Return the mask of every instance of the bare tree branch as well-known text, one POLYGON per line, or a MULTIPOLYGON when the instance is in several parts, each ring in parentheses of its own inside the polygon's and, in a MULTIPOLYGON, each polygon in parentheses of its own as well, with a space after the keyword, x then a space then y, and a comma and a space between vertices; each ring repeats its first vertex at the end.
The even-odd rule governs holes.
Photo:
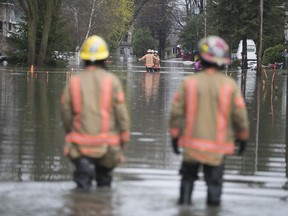
POLYGON ((26 5, 26 1, 24 0, 18 0, 18 1, 26 16, 28 16, 29 11, 28 10, 28 6, 26 5))

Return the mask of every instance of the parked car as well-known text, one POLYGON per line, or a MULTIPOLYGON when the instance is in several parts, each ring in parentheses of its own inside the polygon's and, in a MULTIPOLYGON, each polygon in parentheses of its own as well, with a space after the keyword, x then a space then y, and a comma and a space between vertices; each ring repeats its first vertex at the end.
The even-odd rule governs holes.
POLYGON ((250 68, 252 70, 256 70, 257 66, 257 62, 255 61, 249 61, 248 64, 248 68, 250 68))

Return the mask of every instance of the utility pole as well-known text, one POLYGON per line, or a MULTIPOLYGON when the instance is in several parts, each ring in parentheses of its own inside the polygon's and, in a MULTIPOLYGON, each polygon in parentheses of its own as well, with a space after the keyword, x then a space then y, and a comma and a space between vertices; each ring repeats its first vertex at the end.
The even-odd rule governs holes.
POLYGON ((257 76, 261 76, 262 72, 262 57, 263 41, 263 6, 263 0, 258 0, 260 1, 259 8, 259 27, 258 36, 259 44, 257 56, 257 76))
POLYGON ((202 0, 204 1, 204 35, 205 39, 207 35, 207 17, 206 4, 206 0, 202 0))

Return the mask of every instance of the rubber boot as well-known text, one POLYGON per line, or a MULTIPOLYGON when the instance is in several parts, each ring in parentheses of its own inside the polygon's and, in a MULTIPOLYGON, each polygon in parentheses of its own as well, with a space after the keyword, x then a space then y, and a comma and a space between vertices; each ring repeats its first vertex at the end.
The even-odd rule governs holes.
POLYGON ((85 158, 81 158, 74 161, 74 162, 76 169, 74 172, 73 179, 77 185, 77 188, 82 190, 85 191, 89 191, 91 187, 92 183, 93 173, 93 167, 89 160, 85 158))
POLYGON ((216 167, 205 165, 204 168, 205 179, 207 186, 208 190, 207 191, 207 204, 211 206, 219 206, 221 201, 222 188, 223 182, 223 177, 224 165, 221 165, 216 167))
POLYGON ((189 181, 182 180, 181 182, 180 191, 180 195, 179 202, 177 202, 181 205, 187 205, 191 204, 191 198, 193 187, 193 182, 189 181))
POLYGON ((211 184, 209 185, 208 186, 207 203, 208 205, 213 206, 219 206, 220 204, 220 200, 222 188, 222 185, 216 184, 216 185, 211 184))
POLYGON ((101 187, 110 188, 113 178, 113 169, 111 169, 98 165, 96 167, 96 175, 97 187, 101 187))

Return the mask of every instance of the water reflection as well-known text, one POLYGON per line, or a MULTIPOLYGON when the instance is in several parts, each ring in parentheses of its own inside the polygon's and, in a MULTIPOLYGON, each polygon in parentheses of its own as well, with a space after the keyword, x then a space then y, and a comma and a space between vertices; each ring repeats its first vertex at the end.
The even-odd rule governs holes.
MULTIPOLYGON (((226 74, 236 79, 246 100, 250 122, 251 134, 247 151, 242 157, 232 156, 227 158, 225 181, 224 206, 215 210, 205 207, 205 185, 199 186, 194 195, 196 198, 193 206, 188 208, 181 208, 176 205, 179 186, 179 178, 177 172, 181 158, 174 155, 171 150, 170 141, 167 131, 167 125, 171 102, 174 93, 183 77, 192 73, 192 69, 188 67, 181 67, 177 62, 164 62, 161 73, 145 73, 142 66, 136 64, 122 65, 111 65, 111 69, 119 78, 123 84, 132 121, 131 131, 132 136, 130 145, 126 153, 127 161, 123 166, 116 171, 116 186, 111 192, 96 190, 89 195, 84 195, 68 191, 73 187, 71 182, 60 183, 60 181, 71 179, 72 168, 70 163, 62 154, 64 132, 60 123, 59 108, 59 97, 64 86, 77 71, 27 74, 25 71, 14 72, 8 71, 0 71, 0 181, 33 181, 30 183, 20 184, 18 190, 12 182, 9 186, 0 184, 0 199, 4 206, 19 203, 20 209, 27 215, 51 215, 49 209, 57 209, 57 215, 135 215, 135 209, 139 209, 139 215, 197 215, 202 216, 235 214, 244 211, 243 215, 251 215, 251 202, 256 216, 259 210, 269 205, 274 202, 273 206, 278 206, 279 191, 288 177, 288 127, 287 92, 288 78, 283 78, 280 73, 268 71, 261 78, 257 78, 255 71, 230 71, 226 74), (30 207, 43 195, 49 202, 41 203, 39 208, 30 207), (261 199, 250 201, 253 188, 255 193, 254 197, 261 197, 261 199), (271 196, 263 203, 262 195, 271 196), (45 181, 45 184, 38 185, 34 181, 45 181), (247 183, 240 185, 234 182, 242 182, 247 183)), ((0 212, 10 212, 12 216, 15 212, 14 208, 0 207, 0 212)))
POLYGON ((160 74, 159 72, 155 72, 153 73, 147 72, 146 74, 145 72, 145 77, 144 81, 143 86, 145 89, 145 94, 146 102, 149 103, 151 99, 153 100, 157 99, 156 97, 158 94, 159 86, 160 74))
MULTIPOLYGON (((286 162, 286 181, 284 185, 283 186, 284 189, 288 190, 288 109, 286 109, 286 152, 285 150, 286 154, 285 160, 286 162)), ((286 76, 286 97, 283 99, 286 99, 286 107, 288 107, 288 76, 286 76)))
POLYGON ((93 191, 90 193, 72 192, 69 194, 65 196, 65 202, 63 208, 58 211, 59 215, 66 216, 92 216, 97 215, 102 216, 107 215, 112 216, 118 214, 114 214, 114 206, 113 202, 115 202, 114 200, 113 191, 109 190, 96 190, 98 191, 93 191))
MULTIPOLYGON (((0 144, 0 180, 47 180, 70 179, 71 171, 71 166, 66 158, 62 154, 62 146, 64 134, 59 117, 59 97, 66 82, 78 71, 50 72, 36 73, 27 75, 26 72, 19 72, 1 71, 0 76, 0 133, 1 137, 0 144)), ((156 168, 177 170, 180 162, 180 157, 173 155, 170 145, 170 140, 167 134, 167 125, 172 97, 183 77, 192 73, 192 68, 189 73, 188 67, 180 67, 179 64, 166 62, 163 66, 163 70, 159 73, 145 73, 142 67, 130 63, 128 68, 124 65, 117 65, 111 66, 112 71, 120 78, 127 96, 128 105, 132 121, 132 142, 127 152, 127 163, 121 167, 126 168, 156 168)), ((255 71, 230 71, 226 74, 233 77, 238 82, 246 101, 250 119, 251 135, 247 151, 243 157, 233 156, 227 158, 227 174, 233 174, 257 176, 271 176, 282 178, 286 176, 286 119, 286 82, 279 73, 267 71, 265 76, 257 79, 255 71)))

